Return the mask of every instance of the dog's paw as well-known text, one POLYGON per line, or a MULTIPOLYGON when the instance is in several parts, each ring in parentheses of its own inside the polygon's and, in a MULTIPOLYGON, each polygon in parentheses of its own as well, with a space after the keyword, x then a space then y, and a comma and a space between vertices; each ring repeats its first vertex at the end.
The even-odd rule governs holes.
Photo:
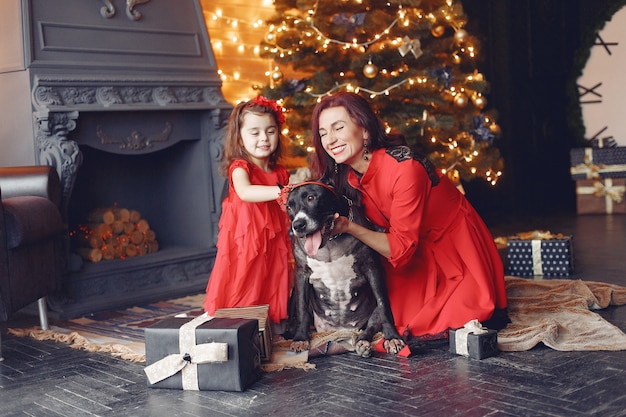
POLYGON ((356 354, 357 354, 362 357, 369 357, 371 354, 371 345, 369 341, 365 340, 360 340, 356 342, 355 350, 356 354))
POLYGON ((406 343, 402 340, 393 338, 395 339, 386 340, 384 341, 383 346, 386 352, 389 353, 397 354, 398 353, 404 348, 405 344, 406 343))
POLYGON ((290 350, 294 352, 301 352, 308 351, 310 347, 310 345, 309 341, 292 341, 291 345, 290 346, 290 350))

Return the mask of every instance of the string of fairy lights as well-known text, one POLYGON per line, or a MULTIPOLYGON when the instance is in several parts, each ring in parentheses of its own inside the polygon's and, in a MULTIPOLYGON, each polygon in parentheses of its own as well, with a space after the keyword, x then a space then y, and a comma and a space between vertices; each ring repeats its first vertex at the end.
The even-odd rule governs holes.
MULTIPOLYGON (((403 56, 410 53, 417 57, 422 53, 419 39, 411 39, 406 36, 393 35, 394 28, 408 28, 414 25, 430 25, 432 37, 442 37, 447 27, 454 29, 454 39, 457 49, 450 54, 453 63, 458 64, 465 58, 471 59, 475 57, 476 51, 467 32, 464 28, 467 22, 464 13, 456 14, 455 0, 446 0, 439 9, 427 13, 418 8, 404 8, 395 4, 395 14, 385 26, 374 33, 368 35, 367 39, 338 39, 331 36, 316 24, 318 4, 303 14, 285 14, 279 24, 266 24, 262 18, 247 20, 225 15, 218 9, 211 11, 205 10, 205 19, 224 23, 235 31, 242 25, 259 32, 263 43, 247 44, 238 36, 225 37, 225 33, 211 33, 212 47, 219 54, 226 43, 240 54, 251 56, 265 62, 265 70, 262 75, 236 71, 228 73, 221 67, 219 72, 223 83, 237 83, 248 86, 279 83, 283 78, 283 74, 277 62, 299 53, 304 45, 317 44, 316 53, 325 53, 330 47, 338 47, 365 54, 373 48, 396 48, 403 56), (280 46, 277 42, 283 32, 293 31, 295 27, 300 31, 300 39, 287 46, 280 46), (274 56, 266 60, 260 57, 261 48, 265 52, 262 56, 274 56)), ((372 98, 392 95, 394 90, 429 83, 428 75, 409 75, 400 70, 379 69, 370 59, 363 68, 364 77, 371 78, 381 75, 393 75, 392 82, 380 89, 372 89, 355 83, 354 78, 346 82, 338 82, 326 91, 315 91, 309 84, 303 92, 318 100, 336 91, 341 90, 366 93, 372 98)), ((488 103, 481 91, 473 91, 466 86, 474 81, 483 81, 483 75, 476 70, 462 79, 455 79, 455 85, 450 85, 446 92, 458 108, 464 108, 470 102, 481 111, 488 103)), ((461 152, 461 159, 469 163, 479 155, 476 149, 461 149, 458 138, 439 138, 434 135, 429 140, 445 145, 451 152, 461 152)), ((491 183, 495 185, 502 172, 487 170, 483 176, 491 183)), ((486 115, 483 123, 494 133, 499 133, 499 126, 486 115)), ((422 117, 414 117, 414 123, 422 123, 429 117, 428 111, 424 110, 422 117)), ((442 171, 453 171, 458 162, 454 162, 442 171)))
MULTIPOLYGON (((410 26, 410 20, 405 10, 401 8, 397 11, 399 17, 395 19, 382 31, 372 35, 372 39, 364 42, 359 42, 355 39, 349 42, 329 37, 322 32, 313 22, 315 15, 314 9, 310 10, 308 19, 311 30, 317 35, 317 39, 322 43, 323 49, 327 49, 330 43, 338 44, 346 48, 364 48, 378 42, 386 36, 397 23, 406 26, 410 26)), ((392 90, 401 86, 406 83, 422 83, 426 81, 422 77, 415 77, 402 80, 391 85, 383 90, 375 91, 348 83, 339 85, 325 92, 315 93, 309 90, 309 94, 320 98, 342 88, 348 89, 352 91, 365 91, 373 97, 379 95, 388 95, 392 90)), ((228 42, 236 46, 237 51, 242 54, 251 52, 252 56, 259 57, 260 44, 245 44, 240 38, 236 36, 226 40, 212 34, 212 46, 218 53, 222 51, 224 43, 228 42)), ((266 25, 262 19, 247 21, 243 19, 224 15, 220 9, 216 9, 212 12, 205 11, 208 20, 222 20, 234 29, 241 25, 246 25, 256 29, 262 28, 266 25)), ((265 38, 269 42, 276 40, 276 34, 288 29, 290 19, 295 26, 299 23, 300 19, 286 16, 282 26, 269 25, 265 38)), ((283 48, 277 45, 270 47, 265 45, 264 49, 278 56, 292 55, 299 48, 283 48)), ((241 72, 235 71, 229 74, 220 68, 219 73, 223 81, 254 81, 250 79, 246 80, 242 79, 241 72)), ((455 29, 455 37, 460 43, 466 39, 467 33, 458 22, 452 25, 455 29)), ((282 74, 277 74, 278 66, 270 63, 271 70, 264 73, 265 77, 269 76, 271 81, 277 81, 282 78, 282 74)), ((432 21, 436 20, 435 14, 431 13, 425 16, 418 11, 417 18, 426 18, 432 21)), ((460 48, 460 52, 468 52, 470 56, 474 56, 473 47, 471 45, 460 48)), ((400 45, 405 41, 401 38, 396 38, 391 41, 395 46, 400 45)), ((441 35, 442 28, 436 25, 433 29, 433 34, 441 35)), ((310 32, 303 35, 310 38, 314 33, 310 32)), ((452 7, 453 1, 447 1, 448 6, 452 7)), ((453 57, 459 60, 458 55, 453 53, 453 57)), ((478 96, 483 96, 479 92, 478 96)))
MULTIPOLYGON (((301 22, 305 21, 310 30, 303 32, 303 38, 316 38, 320 45, 322 50, 327 50, 330 44, 337 44, 347 49, 351 48, 365 53, 366 48, 378 42, 389 40, 392 45, 398 48, 412 40, 399 37, 388 39, 393 27, 397 25, 407 27, 411 25, 412 18, 406 9, 399 7, 397 11, 397 17, 383 30, 371 35, 370 40, 360 42, 355 38, 351 41, 347 41, 330 37, 315 25, 316 8, 310 9, 305 19, 286 15, 281 25, 269 25, 265 40, 272 45, 264 45, 264 50, 280 58, 298 53, 303 42, 299 41, 292 48, 284 48, 275 43, 281 32, 289 31, 294 27, 300 27, 301 22)), ((436 24, 438 14, 444 15, 445 22, 455 30, 455 39, 458 44, 463 44, 458 50, 452 53, 453 60, 459 64, 462 54, 468 54, 472 59, 475 55, 474 46, 465 44, 468 37, 467 31, 463 28, 465 21, 455 21, 452 17, 452 11, 454 7, 454 0, 446 1, 447 9, 443 9, 436 13, 425 14, 419 9, 413 10, 416 25, 424 19, 433 23, 432 35, 438 38, 444 34, 445 26, 436 24)), ((387 95, 394 89, 399 87, 408 82, 412 84, 423 82, 419 76, 397 82, 382 90, 374 91, 350 84, 342 85, 354 91, 366 91, 373 97, 379 95, 387 95)), ((327 91, 318 93, 308 92, 313 96, 320 98, 337 90, 337 86, 327 91)), ((364 68, 364 73, 370 78, 367 73, 374 75, 379 71, 371 67, 371 61, 364 68)), ((453 95, 460 94, 453 91, 453 95)))

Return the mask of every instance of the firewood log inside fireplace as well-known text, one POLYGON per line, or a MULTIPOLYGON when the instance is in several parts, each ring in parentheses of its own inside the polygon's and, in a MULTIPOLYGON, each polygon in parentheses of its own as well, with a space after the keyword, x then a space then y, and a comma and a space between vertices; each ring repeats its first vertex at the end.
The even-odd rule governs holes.
POLYGON ((86 217, 86 223, 79 225, 78 229, 71 234, 75 248, 75 252, 88 261, 95 263, 105 260, 124 259, 130 257, 146 255, 158 251, 159 247, 155 232, 151 229, 148 221, 142 217, 140 211, 116 207, 108 208, 93 209, 86 217))

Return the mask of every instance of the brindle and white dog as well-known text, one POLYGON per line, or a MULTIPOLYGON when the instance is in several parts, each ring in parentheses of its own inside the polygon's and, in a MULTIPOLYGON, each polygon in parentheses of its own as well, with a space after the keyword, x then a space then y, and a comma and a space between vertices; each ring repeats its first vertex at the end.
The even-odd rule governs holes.
POLYGON ((370 355, 372 339, 377 332, 383 332, 385 351, 396 354, 406 345, 395 328, 386 288, 384 269, 380 260, 380 255, 354 237, 348 234, 329 236, 333 226, 335 212, 358 223, 370 227, 363 213, 355 207, 344 197, 336 194, 334 187, 322 182, 305 182, 288 187, 286 209, 291 221, 293 251, 296 263, 295 312, 297 324, 290 350, 299 352, 309 349, 311 324, 320 332, 349 329, 362 330, 356 340, 355 352, 364 357, 370 355))

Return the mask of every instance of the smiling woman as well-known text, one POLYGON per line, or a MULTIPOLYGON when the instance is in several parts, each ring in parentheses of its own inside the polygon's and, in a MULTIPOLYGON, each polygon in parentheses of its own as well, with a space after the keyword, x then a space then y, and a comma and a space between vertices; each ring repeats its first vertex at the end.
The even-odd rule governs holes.
POLYGON ((434 168, 433 164, 407 146, 395 144, 398 138, 386 134, 382 121, 377 117, 367 100, 355 93, 337 92, 321 99, 312 112, 312 134, 318 175, 331 179, 338 192, 363 205, 367 217, 377 228, 373 230, 362 226, 343 215, 336 216, 332 234, 350 234, 381 255, 386 274, 386 285, 397 330, 410 341, 445 339, 449 330, 461 327, 470 320, 477 319, 492 329, 502 329, 508 321, 506 314, 507 301, 504 285, 504 269, 492 236, 475 209, 447 176, 434 168))

